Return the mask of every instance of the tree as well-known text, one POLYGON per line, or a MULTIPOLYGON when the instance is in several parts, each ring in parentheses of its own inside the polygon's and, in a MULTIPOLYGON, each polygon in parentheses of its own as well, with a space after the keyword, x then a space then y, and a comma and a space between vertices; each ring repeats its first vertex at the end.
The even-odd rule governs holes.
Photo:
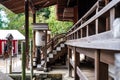
MULTIPOLYGON (((53 35, 59 34, 61 33, 65 33, 73 24, 72 22, 62 21, 57 21, 55 17, 55 6, 51 6, 53 7, 44 8, 38 11, 37 12, 36 22, 39 23, 47 23, 49 24, 49 28, 51 31, 53 35)), ((3 27, 3 29, 16 29, 20 31, 20 32, 24 34, 25 30, 24 27, 25 18, 24 13, 16 14, 7 9, 3 6, 0 6, 0 10, 1 9, 5 12, 7 16, 6 16, 9 22, 7 23, 8 27, 3 27)), ((31 38, 33 34, 32 33, 32 26, 31 24, 33 20, 32 21, 32 17, 30 13, 29 22, 29 28, 30 36, 31 38)), ((1 23, 3 22, 0 22, 0 24, 1 23)), ((1 15, 0 17, 1 19, 1 15)), ((1 24, 0 25, 1 27, 1 24)))
POLYGON ((50 11, 50 15, 48 20, 45 22, 48 22, 50 30, 51 30, 53 35, 59 34, 62 33, 66 33, 67 31, 73 24, 72 22, 64 21, 60 21, 56 20, 55 15, 55 6, 51 6, 50 8, 49 6, 50 11))
POLYGON ((4 11, 2 5, 0 8, 0 29, 4 28, 2 27, 7 27, 8 20, 5 12, 4 11))

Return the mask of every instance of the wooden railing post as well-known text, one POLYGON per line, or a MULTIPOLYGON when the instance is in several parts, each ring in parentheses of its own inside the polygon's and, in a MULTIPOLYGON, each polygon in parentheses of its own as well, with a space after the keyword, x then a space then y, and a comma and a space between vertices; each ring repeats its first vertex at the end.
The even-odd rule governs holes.
POLYGON ((70 58, 71 60, 72 54, 71 50, 68 45, 68 64, 69 76, 72 77, 72 67, 70 63, 70 58))
POLYGON ((113 22, 115 18, 115 8, 112 8, 110 11, 110 29, 112 29, 113 22))
POLYGON ((77 66, 81 65, 80 64, 80 56, 78 52, 76 52, 76 48, 74 46, 73 50, 74 58, 75 59, 74 64, 74 72, 75 80, 79 80, 79 76, 77 74, 77 66))
POLYGON ((100 62, 100 50, 96 50, 95 55, 95 80, 108 80, 108 65, 104 63, 100 62))

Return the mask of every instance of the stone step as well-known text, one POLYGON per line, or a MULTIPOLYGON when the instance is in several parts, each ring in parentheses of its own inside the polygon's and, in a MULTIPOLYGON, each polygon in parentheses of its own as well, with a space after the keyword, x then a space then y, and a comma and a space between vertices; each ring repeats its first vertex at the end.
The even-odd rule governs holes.
POLYGON ((55 50, 53 50, 53 54, 57 54, 57 51, 55 50))
POLYGON ((51 61, 50 60, 48 56, 47 58, 47 62, 51 61))
POLYGON ((57 51, 61 51, 61 47, 57 47, 56 50, 57 51))
POLYGON ((61 42, 60 47, 64 48, 62 47, 65 47, 65 45, 66 44, 62 43, 61 42))
POLYGON ((53 58, 53 54, 49 54, 49 58, 53 58))

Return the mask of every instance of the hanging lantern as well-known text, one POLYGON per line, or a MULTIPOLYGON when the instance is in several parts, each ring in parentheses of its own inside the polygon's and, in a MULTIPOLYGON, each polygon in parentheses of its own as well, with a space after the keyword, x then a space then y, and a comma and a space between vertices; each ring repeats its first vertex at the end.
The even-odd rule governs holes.
POLYGON ((36 31, 35 36, 35 45, 39 47, 42 46, 46 45, 45 44, 45 33, 42 31, 36 31))

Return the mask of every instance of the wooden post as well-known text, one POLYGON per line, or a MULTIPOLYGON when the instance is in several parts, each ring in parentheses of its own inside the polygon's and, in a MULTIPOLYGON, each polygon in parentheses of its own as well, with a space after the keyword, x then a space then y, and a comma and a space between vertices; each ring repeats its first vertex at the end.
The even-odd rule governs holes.
POLYGON ((112 29, 113 22, 115 18, 115 8, 112 8, 110 11, 110 29, 112 29))
POLYGON ((77 39, 79 38, 79 31, 76 32, 77 34, 76 40, 77 39))
POLYGON ((22 42, 22 73, 22 80, 25 80, 26 79, 25 66, 25 60, 26 62, 25 57, 24 58, 23 56, 25 56, 25 42, 22 42), (23 61, 24 61, 24 62, 23 63, 23 61))
POLYGON ((29 57, 27 56, 29 52, 29 3, 28 2, 30 1, 26 0, 25 1, 25 53, 22 54, 22 80, 26 80, 26 73, 25 68, 28 67, 28 62, 26 66, 26 56, 29 57))
MULTIPOLYGON (((96 25, 95 30, 96 28, 95 33, 98 34, 99 30, 99 21, 98 17, 95 21, 95 27, 96 25)), ((99 9, 97 6, 96 13, 96 15, 99 9)))
MULTIPOLYGON (((110 17, 106 16, 106 31, 108 31, 110 29, 109 18, 110 17)), ((105 0, 105 4, 106 6, 109 2, 109 0, 105 0)))
MULTIPOLYGON (((30 48, 31 52, 31 80, 32 80, 33 76, 33 55, 35 55, 35 31, 33 31, 33 41, 31 43, 31 48, 30 46, 31 50, 30 48)), ((36 23, 36 13, 33 13, 33 23, 36 23)))
POLYGON ((10 66, 10 72, 9 73, 12 74, 12 40, 10 41, 9 51, 8 51, 10 55, 9 56, 10 57, 10 64, 9 65, 10 66), (10 51, 10 52, 9 51, 10 51))
POLYGON ((86 35, 88 38, 89 34, 89 26, 87 24, 86 31, 86 35))
POLYGON ((72 67, 70 63, 70 60, 72 56, 71 51, 68 45, 68 64, 69 76, 72 77, 72 67))
POLYGON ((32 47, 32 40, 30 40, 30 48, 31 60, 31 80, 32 80, 33 76, 33 60, 32 47))
POLYGON ((81 39, 83 36, 83 30, 81 29, 80 28, 81 32, 81 39))
POLYGON ((96 50, 95 57, 95 80, 108 80, 108 65, 104 63, 100 62, 100 50, 96 50))
POLYGON ((100 66, 100 50, 96 50, 95 57, 95 80, 100 80, 99 68, 100 66))
POLYGON ((77 67, 79 67, 80 63, 80 56, 78 52, 76 52, 76 48, 74 46, 73 51, 73 52, 75 60, 74 63, 75 61, 74 66, 74 72, 75 80, 79 80, 79 76, 77 74, 77 67))
POLYGON ((45 30, 45 52, 44 50, 45 54, 44 52, 45 56, 45 70, 43 71, 48 71, 47 58, 47 30, 45 30))

